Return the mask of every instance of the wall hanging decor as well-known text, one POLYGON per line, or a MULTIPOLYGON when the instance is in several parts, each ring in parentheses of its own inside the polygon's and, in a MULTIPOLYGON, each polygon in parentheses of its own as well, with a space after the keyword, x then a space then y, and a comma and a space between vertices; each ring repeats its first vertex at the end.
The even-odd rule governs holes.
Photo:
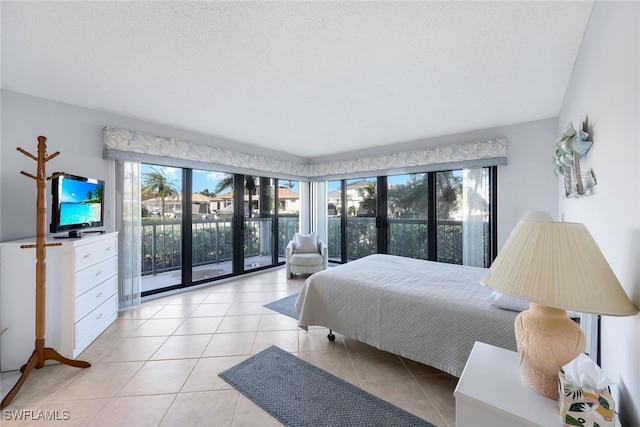
POLYGON ((582 125, 582 129, 578 130, 574 128, 572 123, 569 124, 565 132, 560 135, 557 140, 558 149, 557 147, 554 157, 554 162, 555 172, 564 177, 564 184, 566 197, 578 197, 583 195, 597 183, 593 171, 588 164, 588 160, 586 155, 593 143, 587 140, 590 134, 586 132, 589 123, 585 120, 582 125))

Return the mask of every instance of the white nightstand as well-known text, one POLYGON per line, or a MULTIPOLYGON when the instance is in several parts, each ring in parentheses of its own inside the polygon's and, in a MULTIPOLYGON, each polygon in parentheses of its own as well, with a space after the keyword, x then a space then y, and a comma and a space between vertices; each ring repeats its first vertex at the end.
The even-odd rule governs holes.
POLYGON ((519 357, 517 353, 476 341, 454 392, 456 403, 456 423, 457 427, 472 426, 511 427, 518 426, 539 426, 550 427, 563 425, 557 401, 545 397, 533 391, 521 380, 520 373, 519 357))

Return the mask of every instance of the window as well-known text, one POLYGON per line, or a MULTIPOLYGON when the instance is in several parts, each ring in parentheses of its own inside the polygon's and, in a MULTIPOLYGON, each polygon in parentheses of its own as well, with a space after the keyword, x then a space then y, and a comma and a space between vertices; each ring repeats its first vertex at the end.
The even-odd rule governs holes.
POLYGON ((383 253, 442 262, 489 267, 495 253, 494 216, 491 211, 495 206, 495 191, 490 190, 495 183, 496 167, 475 168, 397 175, 385 177, 355 179, 329 182, 327 195, 328 235, 330 259, 336 262, 345 262, 374 253, 383 253))
POLYGON ((389 254, 421 259, 428 259, 428 216, 429 198, 428 175, 424 173, 392 176, 387 178, 387 206, 389 254))

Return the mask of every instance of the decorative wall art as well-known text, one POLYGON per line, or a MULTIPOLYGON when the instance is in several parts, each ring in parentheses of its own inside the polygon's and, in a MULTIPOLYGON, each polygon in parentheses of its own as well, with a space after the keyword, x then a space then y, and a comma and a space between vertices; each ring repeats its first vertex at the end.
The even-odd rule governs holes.
POLYGON ((558 137, 557 142, 558 147, 554 156, 554 162, 555 172, 564 177, 564 184, 566 197, 578 197, 583 195, 597 183, 594 173, 589 164, 587 154, 593 143, 587 140, 590 134, 586 132, 589 123, 585 120, 582 125, 582 129, 578 130, 574 128, 572 123, 569 123, 566 131, 558 137))

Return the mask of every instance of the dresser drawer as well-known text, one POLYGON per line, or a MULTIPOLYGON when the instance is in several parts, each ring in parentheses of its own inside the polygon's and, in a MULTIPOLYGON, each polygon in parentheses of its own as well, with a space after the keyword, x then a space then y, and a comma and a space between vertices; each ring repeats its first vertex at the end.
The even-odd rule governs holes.
POLYGON ((77 321, 85 316, 96 307, 105 301, 117 291, 117 283, 116 276, 112 276, 112 277, 81 295, 75 298, 74 305, 74 320, 77 321))
POLYGON ((75 342, 76 346, 80 342, 107 318, 117 312, 117 294, 109 298, 103 303, 92 311, 86 316, 74 324, 75 334, 75 342))
POLYGON ((89 267, 76 273, 75 278, 75 295, 79 296, 107 278, 111 277, 117 273, 117 257, 114 257, 89 267))
POLYGON ((104 260, 112 257, 117 254, 117 239, 109 239, 81 246, 77 248, 76 247, 74 259, 76 272, 80 270, 104 260))

